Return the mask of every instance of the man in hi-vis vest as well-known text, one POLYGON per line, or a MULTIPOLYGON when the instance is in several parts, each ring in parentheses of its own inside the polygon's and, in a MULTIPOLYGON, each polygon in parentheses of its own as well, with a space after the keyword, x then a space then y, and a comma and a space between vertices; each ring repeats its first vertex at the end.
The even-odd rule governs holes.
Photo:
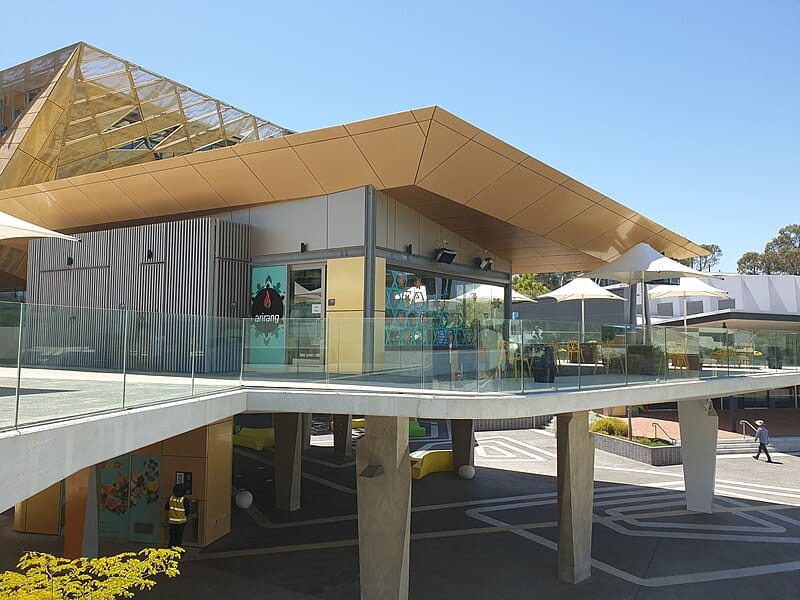
POLYGON ((169 534, 169 547, 182 547, 182 542, 183 532, 190 513, 190 503, 189 499, 185 498, 185 489, 183 484, 176 484, 173 488, 172 493, 164 507, 168 512, 169 534))

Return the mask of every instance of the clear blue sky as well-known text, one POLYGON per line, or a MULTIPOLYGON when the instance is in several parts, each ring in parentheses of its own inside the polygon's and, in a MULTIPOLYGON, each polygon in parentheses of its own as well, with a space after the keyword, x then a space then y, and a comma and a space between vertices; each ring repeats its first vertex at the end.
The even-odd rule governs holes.
POLYGON ((80 39, 284 126, 302 131, 435 103, 698 243, 716 243, 723 248, 722 270, 733 270, 745 250, 761 251, 782 225, 799 222, 800 130, 800 0, 722 0, 522 2, 416 2, 148 2, 15 2, 12 27, 3 26, 0 66, 11 66, 80 39))

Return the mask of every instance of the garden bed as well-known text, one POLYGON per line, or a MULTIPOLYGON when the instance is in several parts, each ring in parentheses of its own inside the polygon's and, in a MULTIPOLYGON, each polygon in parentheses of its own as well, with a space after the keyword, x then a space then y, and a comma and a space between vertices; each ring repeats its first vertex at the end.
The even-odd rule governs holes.
POLYGON ((682 464, 682 454, 680 445, 668 445, 652 446, 630 441, 626 438, 598 433, 593 433, 596 449, 611 453, 654 466, 662 466, 682 464))

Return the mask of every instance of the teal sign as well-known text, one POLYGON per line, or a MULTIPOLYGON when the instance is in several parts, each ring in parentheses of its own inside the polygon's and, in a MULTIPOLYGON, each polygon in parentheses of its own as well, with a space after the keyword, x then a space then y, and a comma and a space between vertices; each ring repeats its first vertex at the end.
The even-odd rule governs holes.
POLYGON ((249 341, 249 357, 251 365, 283 365, 285 361, 286 332, 285 312, 287 289, 287 266, 273 266, 271 267, 253 267, 251 279, 251 321, 249 341))

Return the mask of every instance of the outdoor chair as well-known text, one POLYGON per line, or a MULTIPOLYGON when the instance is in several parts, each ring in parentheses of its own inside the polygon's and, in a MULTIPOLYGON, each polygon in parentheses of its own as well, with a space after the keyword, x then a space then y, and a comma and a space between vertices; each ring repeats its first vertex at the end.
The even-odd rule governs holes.
POLYGON ((580 343, 576 340, 567 340, 567 359, 569 362, 573 362, 573 357, 575 360, 574 362, 582 363, 583 359, 583 355, 580 343))

